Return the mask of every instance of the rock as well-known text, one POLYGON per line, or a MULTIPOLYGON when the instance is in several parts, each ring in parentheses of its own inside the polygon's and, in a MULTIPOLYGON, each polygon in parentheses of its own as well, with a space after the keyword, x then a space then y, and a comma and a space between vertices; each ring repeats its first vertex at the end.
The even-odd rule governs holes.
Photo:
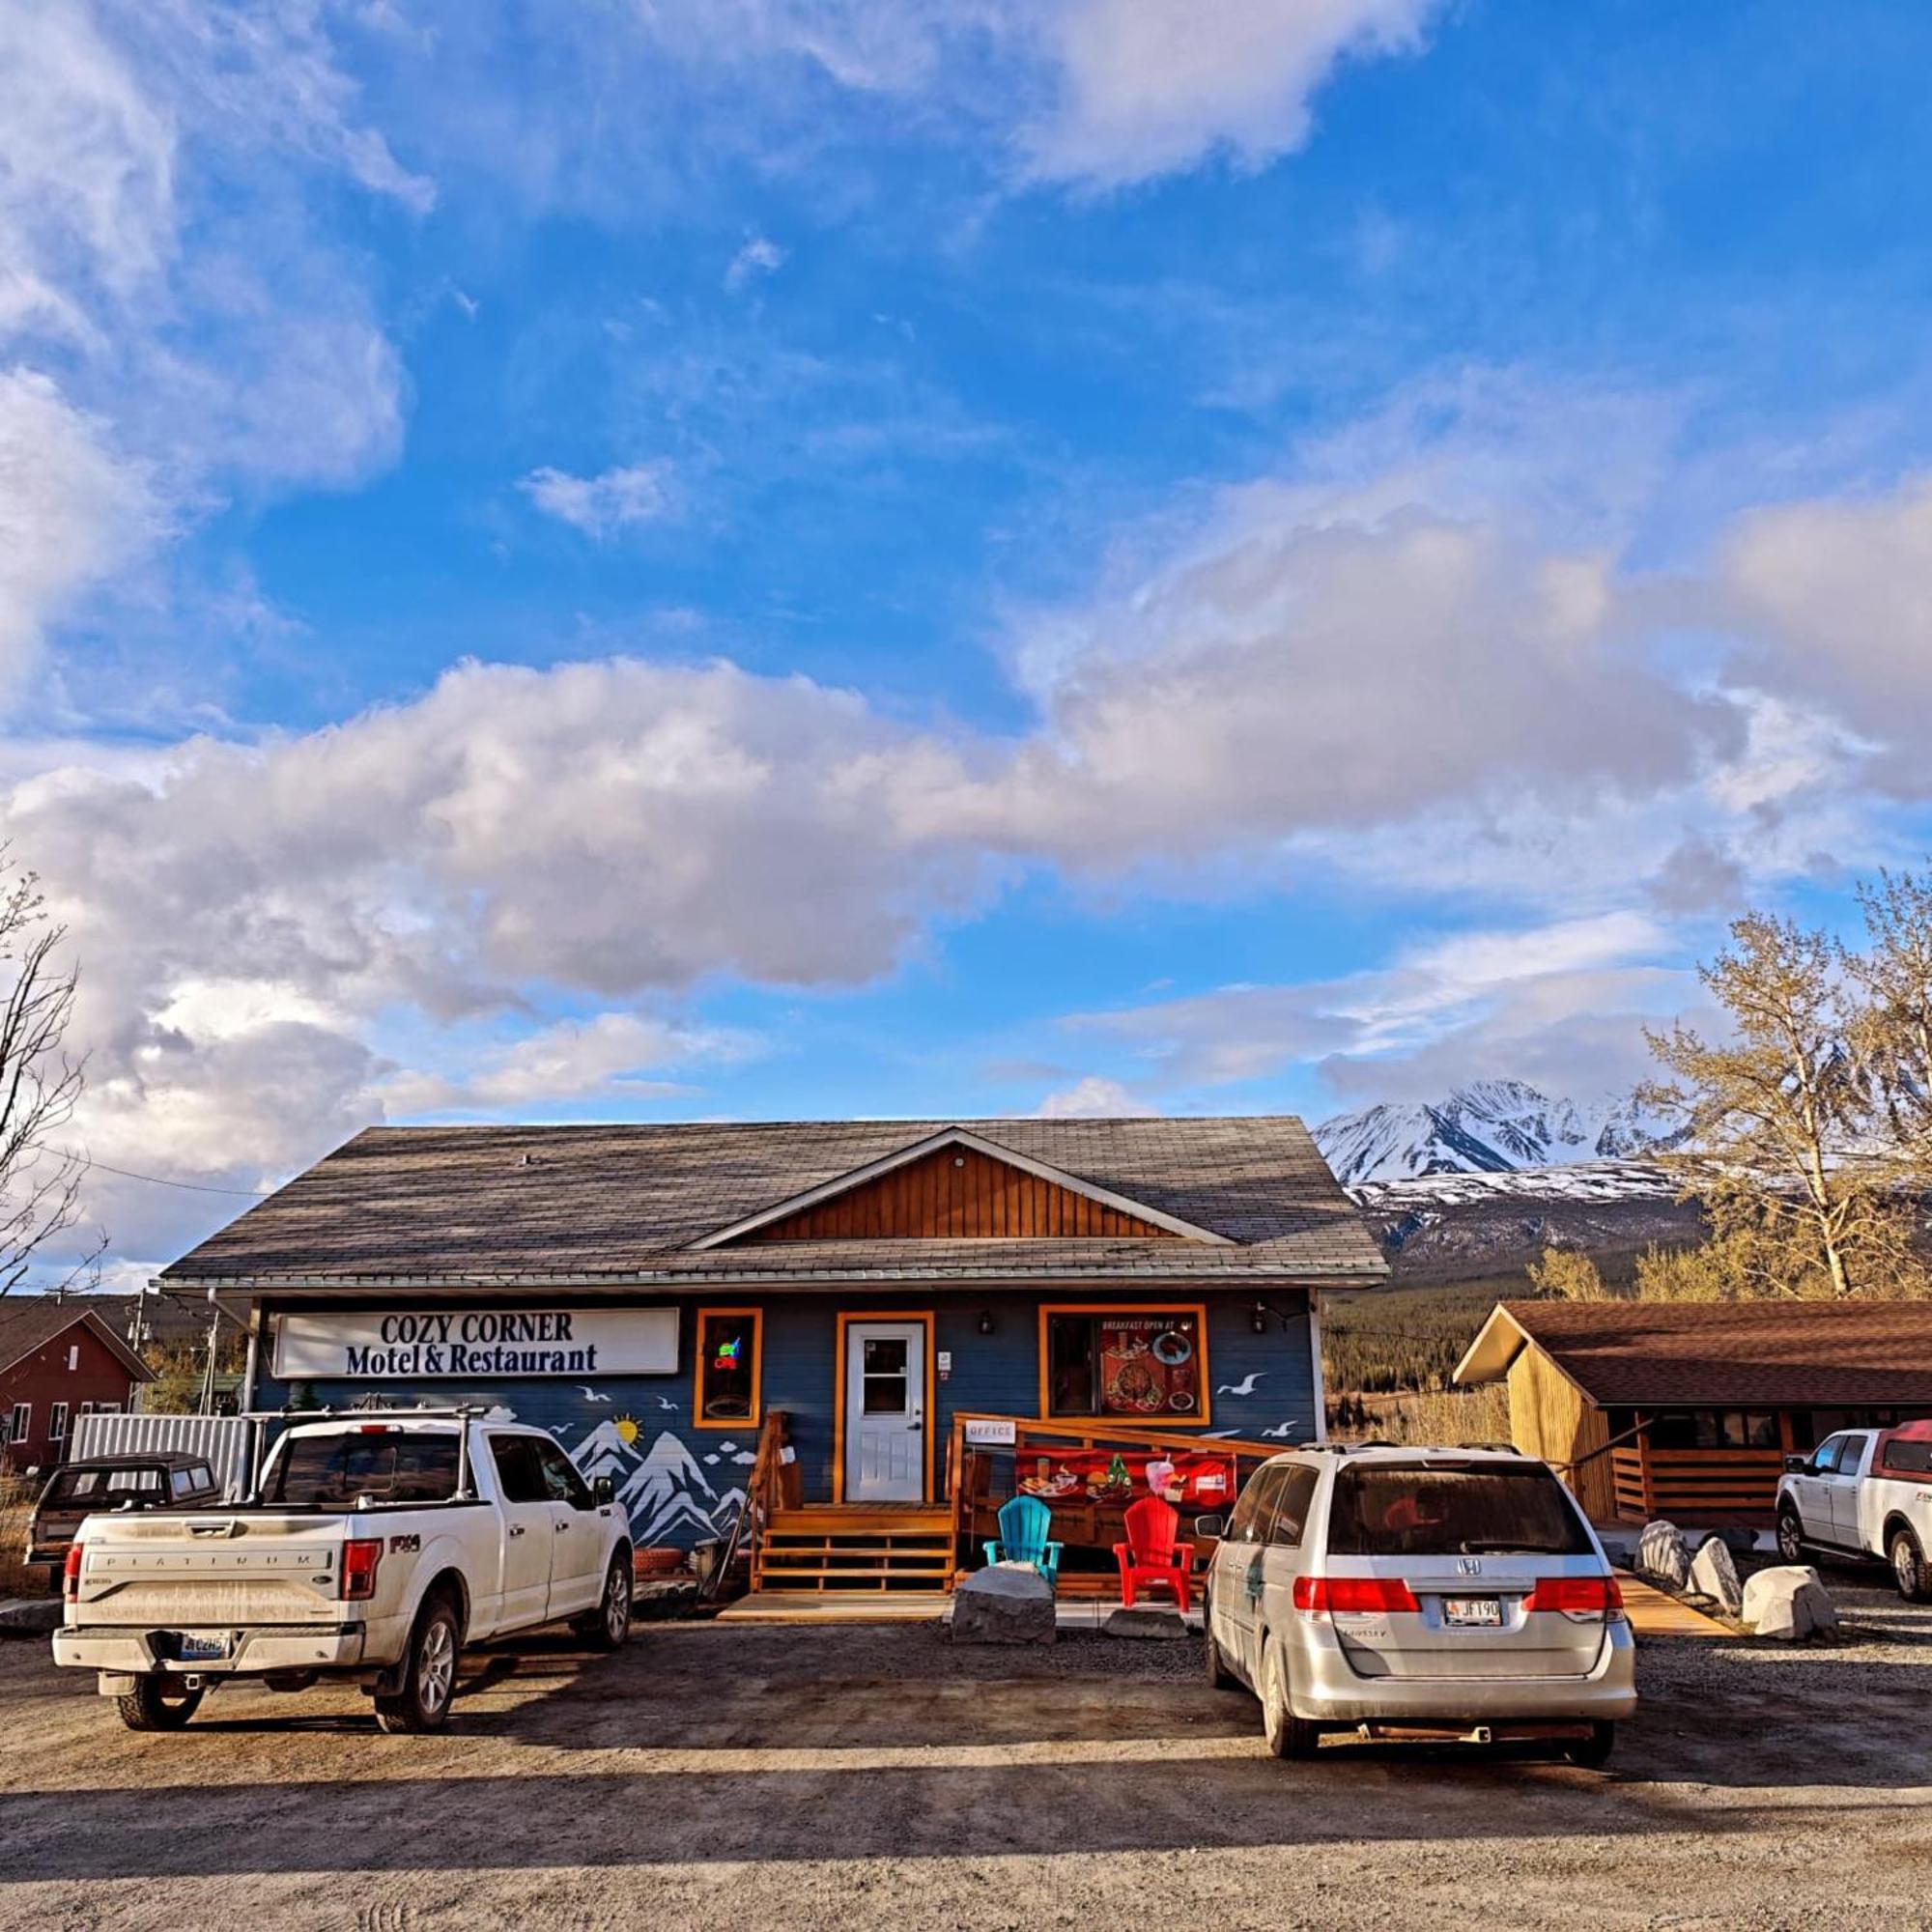
POLYGON ((1743 1595, 1742 1618, 1758 1635, 1798 1641, 1818 1632, 1835 1632, 1838 1622, 1836 1611, 1815 1569, 1809 1566, 1773 1566, 1754 1573, 1746 1583, 1743 1595))
POLYGON ((1056 1625, 1053 1596, 1045 1580, 1029 1566, 997 1564, 973 1574, 958 1584, 953 1594, 951 1626, 952 1641, 986 1643, 1049 1643, 1055 1640, 1056 1625))
POLYGON ((1689 1590, 1714 1600, 1727 1614, 1738 1615, 1744 1601, 1743 1590, 1730 1548, 1720 1537, 1714 1535, 1704 1540, 1691 1562, 1689 1575, 1689 1590))
POLYGON ((61 1626, 64 1605, 60 1598, 14 1600, 0 1603, 0 1636, 35 1636, 49 1634, 61 1626))
POLYGON ((1682 1590, 1689 1582, 1690 1556, 1686 1540, 1675 1524, 1663 1520, 1656 1520, 1645 1525, 1639 1540, 1634 1568, 1638 1575, 1653 1582, 1673 1590, 1682 1590))
POLYGON ((1142 1639, 1184 1639, 1192 1634, 1179 1612, 1171 1608, 1136 1606, 1132 1608, 1122 1607, 1112 1612, 1102 1627, 1103 1634, 1117 1637, 1142 1639))
POLYGON ((1749 1556, 1758 1548, 1759 1533, 1751 1529, 1733 1525, 1717 1527, 1711 1534, 1720 1541, 1735 1559, 1749 1556))

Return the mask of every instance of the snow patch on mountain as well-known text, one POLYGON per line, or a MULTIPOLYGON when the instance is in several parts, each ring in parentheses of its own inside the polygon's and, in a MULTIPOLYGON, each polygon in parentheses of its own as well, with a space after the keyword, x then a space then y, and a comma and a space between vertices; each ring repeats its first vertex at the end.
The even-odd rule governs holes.
POLYGON ((1385 1103, 1325 1121, 1314 1129, 1314 1138, 1340 1181, 1347 1187, 1454 1175, 1510 1175, 1574 1164, 1627 1160, 1671 1144, 1665 1124, 1636 1108, 1627 1096, 1605 1096, 1586 1104, 1551 1096, 1519 1080, 1499 1079, 1475 1082, 1435 1102, 1385 1103))

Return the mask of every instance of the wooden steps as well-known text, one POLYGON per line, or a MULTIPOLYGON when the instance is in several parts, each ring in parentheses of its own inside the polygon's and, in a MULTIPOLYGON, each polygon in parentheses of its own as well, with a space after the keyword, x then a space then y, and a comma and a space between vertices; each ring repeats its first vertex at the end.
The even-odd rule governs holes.
POLYGON ((752 1581, 753 1593, 822 1593, 878 1595, 944 1592, 950 1579, 952 1558, 951 1512, 921 1505, 810 1505, 778 1512, 754 1551, 752 1581))

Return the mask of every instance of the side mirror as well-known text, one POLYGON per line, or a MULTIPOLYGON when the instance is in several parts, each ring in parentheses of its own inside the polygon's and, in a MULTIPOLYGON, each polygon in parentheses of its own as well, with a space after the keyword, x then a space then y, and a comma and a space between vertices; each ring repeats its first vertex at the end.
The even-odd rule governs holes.
POLYGON ((1217 1540, 1225 1536, 1225 1519, 1218 1515, 1205 1515, 1195 1518, 1193 1525, 1193 1534, 1198 1540, 1217 1540))
POLYGON ((1790 1454, 1783 1459, 1783 1465, 1786 1473, 1795 1474, 1803 1474, 1809 1473, 1811 1466, 1809 1460, 1805 1455, 1790 1454))
POLYGON ((608 1505, 614 1501, 615 1491, 613 1479, 609 1475, 598 1475, 592 1479, 590 1488, 593 1503, 599 1506, 608 1505))

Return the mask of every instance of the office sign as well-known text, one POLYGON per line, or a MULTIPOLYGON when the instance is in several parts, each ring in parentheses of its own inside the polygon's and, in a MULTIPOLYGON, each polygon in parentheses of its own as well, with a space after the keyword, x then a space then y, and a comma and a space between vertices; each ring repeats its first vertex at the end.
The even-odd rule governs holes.
POLYGON ((282 1314, 275 1318, 272 1374, 279 1379, 407 1380, 447 1378, 572 1377, 675 1373, 678 1365, 678 1315, 674 1306, 635 1309, 535 1308, 282 1314))

